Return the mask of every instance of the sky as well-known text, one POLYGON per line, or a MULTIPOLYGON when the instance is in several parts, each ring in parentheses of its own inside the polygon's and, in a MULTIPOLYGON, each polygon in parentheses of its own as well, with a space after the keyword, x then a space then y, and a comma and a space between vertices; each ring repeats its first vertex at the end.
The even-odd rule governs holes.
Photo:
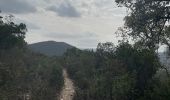
POLYGON ((126 13, 126 9, 124 8, 117 7, 117 6, 114 0, 0 0, 0 9, 2 12, 2 14, 11 14, 15 16, 15 18, 16 22, 21 23, 21 22, 26 24, 28 29, 25 40, 30 44, 42 41, 46 41, 53 40, 59 42, 66 42, 70 44, 79 48, 96 48, 97 44, 100 42, 112 42, 116 44, 117 44, 117 42, 120 38, 115 35, 116 30, 117 31, 118 27, 122 27, 124 23, 123 18, 125 17, 126 13))

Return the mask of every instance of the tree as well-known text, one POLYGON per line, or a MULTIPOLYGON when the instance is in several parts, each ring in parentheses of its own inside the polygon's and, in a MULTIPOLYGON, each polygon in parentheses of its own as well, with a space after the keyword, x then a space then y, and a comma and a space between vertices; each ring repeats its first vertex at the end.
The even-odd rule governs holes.
POLYGON ((97 47, 97 52, 104 52, 113 53, 115 51, 115 47, 113 43, 109 42, 105 42, 107 43, 99 43, 97 47))
POLYGON ((121 34, 125 35, 123 36, 128 36, 126 35, 133 37, 133 38, 136 42, 140 42, 142 44, 147 48, 156 50, 159 46, 160 44, 164 44, 170 47, 170 33, 169 29, 170 27, 168 23, 170 19, 170 5, 169 7, 170 1, 168 0, 116 0, 116 1, 119 6, 123 6, 127 8, 129 11, 128 15, 125 18, 125 23, 124 30, 121 34))
POLYGON ((45 56, 41 54, 36 54, 29 50, 25 48, 26 44, 24 40, 26 31, 27 31, 26 26, 26 25, 22 23, 20 24, 16 24, 12 22, 13 17, 14 16, 10 15, 4 18, 0 16, 0 100, 23 100, 27 99, 24 97, 28 97, 32 100, 58 100, 57 96, 58 96, 62 88, 64 82, 62 74, 62 68, 59 61, 54 58, 50 58, 45 56))
POLYGON ((143 96, 144 94, 145 89, 147 89, 150 84, 151 84, 153 76, 156 74, 157 70, 160 66, 159 60, 157 56, 154 51, 146 49, 137 49, 131 45, 127 43, 121 43, 117 48, 115 52, 115 58, 119 60, 127 66, 126 68, 128 71, 130 73, 136 75, 134 76, 136 81, 134 88, 135 94, 134 92, 130 92, 129 95, 129 100, 136 100, 143 96))
POLYGON ((26 31, 27 31, 26 25, 22 23, 18 24, 16 24, 13 22, 12 21, 13 16, 12 15, 8 15, 10 16, 7 16, 4 20, 2 16, 0 16, 0 49, 9 49, 15 47, 22 47, 27 43, 24 40, 26 31))

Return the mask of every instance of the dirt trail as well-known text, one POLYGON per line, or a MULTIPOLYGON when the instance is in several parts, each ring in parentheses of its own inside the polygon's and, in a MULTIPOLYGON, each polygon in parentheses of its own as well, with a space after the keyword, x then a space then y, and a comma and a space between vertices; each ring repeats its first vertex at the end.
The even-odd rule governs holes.
POLYGON ((64 82, 64 86, 61 92, 60 99, 61 100, 72 100, 75 92, 73 82, 72 81, 68 76, 66 69, 63 69, 64 82))

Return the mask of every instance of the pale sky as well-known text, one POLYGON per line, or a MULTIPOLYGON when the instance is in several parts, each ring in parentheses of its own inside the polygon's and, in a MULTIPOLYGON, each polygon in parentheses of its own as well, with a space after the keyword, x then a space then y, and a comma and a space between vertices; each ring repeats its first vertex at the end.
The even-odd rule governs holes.
POLYGON ((114 33, 116 32, 117 28, 123 26, 124 21, 123 20, 123 19, 126 14, 126 9, 117 7, 117 6, 114 0, 0 0, 0 8, 2 12, 2 14, 12 14, 14 15, 17 22, 22 22, 26 24, 28 29, 25 40, 29 43, 33 43, 43 41, 53 40, 59 42, 66 42, 70 44, 79 48, 96 48, 97 44, 100 42, 114 42, 116 45, 119 38, 114 33))

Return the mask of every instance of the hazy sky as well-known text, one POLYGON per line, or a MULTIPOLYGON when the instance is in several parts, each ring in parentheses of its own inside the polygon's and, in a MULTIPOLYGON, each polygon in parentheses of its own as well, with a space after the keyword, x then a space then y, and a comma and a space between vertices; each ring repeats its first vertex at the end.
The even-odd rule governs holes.
POLYGON ((95 48, 98 42, 105 42, 107 41, 117 43, 118 38, 117 38, 115 34, 114 34, 118 27, 123 26, 123 19, 126 14, 126 12, 124 8, 118 8, 114 0, 0 0, 0 8, 2 11, 2 13, 8 14, 12 14, 14 15, 17 22, 23 22, 27 25, 28 29, 28 31, 26 37, 26 41, 29 43, 35 43, 35 42, 51 40, 62 42, 66 42, 71 44, 80 48, 95 48))

